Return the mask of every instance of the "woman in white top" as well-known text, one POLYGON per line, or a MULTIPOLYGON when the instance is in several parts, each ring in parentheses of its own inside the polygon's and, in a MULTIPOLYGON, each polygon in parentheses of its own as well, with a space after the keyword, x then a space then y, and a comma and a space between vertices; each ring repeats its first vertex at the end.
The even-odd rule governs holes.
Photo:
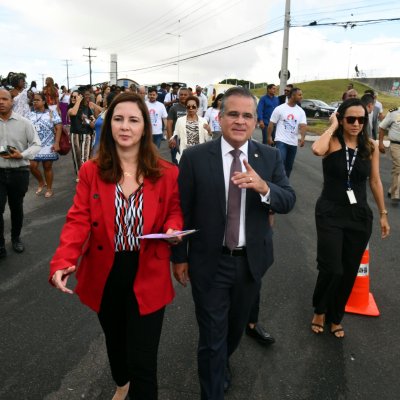
POLYGON ((208 108, 206 112, 204 117, 209 125, 211 126, 212 133, 213 135, 213 139, 215 139, 221 136, 221 128, 219 122, 219 115, 220 109, 222 102, 223 93, 220 93, 215 99, 212 104, 212 106, 208 108))
POLYGON ((10 92, 13 99, 13 111, 22 116, 28 119, 30 111, 28 92, 26 88, 25 74, 21 73, 18 73, 11 76, 10 82, 13 88, 10 92))
POLYGON ((179 143, 179 152, 177 155, 178 162, 184 150, 188 147, 203 143, 212 139, 212 132, 205 118, 197 116, 197 112, 199 105, 199 99, 195 96, 189 96, 186 100, 186 106, 187 112, 186 116, 178 118, 175 127, 174 134, 170 140, 179 143))

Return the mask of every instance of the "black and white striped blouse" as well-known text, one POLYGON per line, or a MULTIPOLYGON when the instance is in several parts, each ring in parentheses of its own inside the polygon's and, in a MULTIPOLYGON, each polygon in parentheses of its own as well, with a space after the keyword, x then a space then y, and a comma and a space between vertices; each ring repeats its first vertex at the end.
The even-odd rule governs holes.
POLYGON ((140 247, 140 240, 136 237, 142 235, 143 225, 143 182, 134 193, 133 192, 127 200, 119 183, 116 186, 115 205, 116 211, 114 239, 116 252, 125 251, 139 251, 140 247))

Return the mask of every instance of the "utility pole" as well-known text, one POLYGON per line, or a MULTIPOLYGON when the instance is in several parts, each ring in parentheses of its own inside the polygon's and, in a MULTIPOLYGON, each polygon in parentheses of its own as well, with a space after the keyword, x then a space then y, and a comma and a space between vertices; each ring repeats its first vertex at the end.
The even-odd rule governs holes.
POLYGON ((279 94, 284 94, 284 89, 286 85, 289 78, 288 63, 289 38, 290 18, 290 0, 286 0, 285 12, 284 29, 283 43, 282 54, 282 58, 280 76, 280 81, 279 94))
POLYGON ((83 47, 83 49, 88 50, 89 54, 90 55, 85 55, 83 56, 90 58, 88 59, 89 63, 89 68, 90 82, 90 86, 92 86, 92 77, 91 60, 93 58, 97 56, 92 56, 91 53, 92 49, 94 51, 98 49, 90 47, 83 47))
POLYGON ((42 78, 42 91, 44 87, 44 78, 45 74, 40 74, 42 78))
POLYGON ((67 70, 67 88, 69 91, 69 62, 72 61, 67 59, 66 58, 65 63, 67 70))

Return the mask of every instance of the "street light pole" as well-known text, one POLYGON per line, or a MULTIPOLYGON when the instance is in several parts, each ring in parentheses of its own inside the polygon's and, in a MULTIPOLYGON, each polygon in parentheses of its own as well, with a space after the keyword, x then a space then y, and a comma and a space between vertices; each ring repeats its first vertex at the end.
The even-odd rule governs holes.
POLYGON ((118 62, 116 61, 110 60, 112 61, 110 62, 115 64, 115 79, 117 83, 118 80, 118 62))
POLYGON ((168 32, 165 34, 169 35, 174 36, 178 38, 178 51, 177 66, 177 70, 178 84, 180 81, 180 42, 181 36, 180 34, 176 34, 168 32))

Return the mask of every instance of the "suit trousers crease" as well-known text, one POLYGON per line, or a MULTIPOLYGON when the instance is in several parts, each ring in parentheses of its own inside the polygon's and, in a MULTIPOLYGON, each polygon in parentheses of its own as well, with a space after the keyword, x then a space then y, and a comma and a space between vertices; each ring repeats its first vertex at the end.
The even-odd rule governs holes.
POLYGON ((158 395, 157 380, 157 356, 163 321, 165 307, 153 313, 145 315, 140 315, 136 298, 133 289, 133 285, 138 267, 139 252, 131 252, 126 251, 115 253, 115 260, 104 290, 100 311, 98 316, 105 335, 107 350, 112 376, 118 386, 124 386, 127 382, 131 382, 129 393, 133 400, 156 400, 158 395))
POLYGON ((343 317, 346 304, 352 290, 358 271, 361 259, 366 248, 372 231, 372 217, 360 218, 352 218, 352 214, 347 212, 341 215, 316 215, 316 221, 318 241, 317 248, 318 275, 313 297, 313 305, 315 314, 326 314, 326 321, 336 324, 340 324, 343 317))
POLYGON ((223 389, 225 368, 229 358, 238 346, 249 316, 250 309, 260 288, 260 282, 255 281, 250 272, 247 257, 233 257, 229 255, 221 255, 219 260, 218 269, 211 288, 206 290, 196 287, 195 282, 191 282, 197 320, 199 327, 198 362, 198 371, 200 382, 202 400, 221 400, 225 397, 223 389))

